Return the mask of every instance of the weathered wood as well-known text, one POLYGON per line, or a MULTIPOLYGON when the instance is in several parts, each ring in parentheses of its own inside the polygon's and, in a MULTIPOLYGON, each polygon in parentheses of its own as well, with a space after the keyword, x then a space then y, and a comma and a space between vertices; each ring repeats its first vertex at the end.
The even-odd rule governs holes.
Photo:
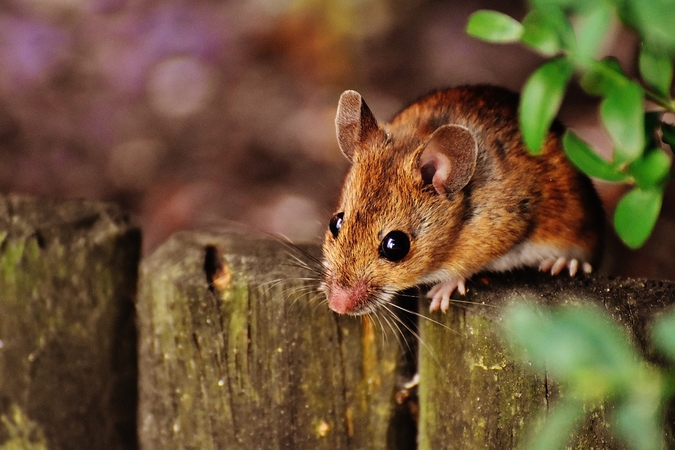
MULTIPOLYGON (((553 381, 535 376, 506 350, 497 329, 504 304, 523 297, 542 304, 591 301, 603 304, 612 317, 624 325, 647 356, 657 361, 647 342, 647 325, 654 314, 673 304, 675 283, 620 279, 552 277, 527 273, 474 278, 466 298, 454 304, 447 315, 422 313, 419 331, 422 343, 417 357, 415 342, 399 343, 390 332, 381 331, 385 318, 365 319, 337 316, 329 312, 307 271, 294 266, 288 248, 276 241, 240 235, 200 232, 178 233, 142 264, 142 289, 136 304, 140 337, 140 377, 139 434, 143 448, 415 449, 413 416, 419 411, 419 449, 507 449, 521 443, 535 417, 554 403, 558 393, 553 381), (402 383, 411 377, 416 356, 419 360, 419 409, 415 391, 400 391, 402 383)), ((90 202, 45 200, 14 196, 0 198, 0 444, 5 448, 136 448, 137 370, 133 300, 135 296, 141 233, 113 206, 90 202)), ((571 443, 572 448, 620 448, 604 418, 612 406, 592 410, 582 432, 571 443)), ((667 419, 667 443, 673 444, 675 420, 667 419)), ((415 310, 410 294, 398 301, 415 310)))
POLYGON ((85 201, 62 201, 10 196, 0 198, 0 444, 5 448, 92 449, 132 449, 137 447, 136 428, 137 374, 134 317, 134 304, 140 248, 140 233, 115 206, 85 201))
MULTIPOLYGON (((647 343, 647 325, 654 314, 672 304, 675 297, 675 283, 625 279, 552 277, 529 272, 475 279, 463 303, 455 303, 446 315, 424 313, 439 324, 422 318, 420 334, 425 345, 420 346, 420 449, 511 449, 521 443, 537 417, 555 403, 557 391, 552 380, 535 376, 506 349, 499 332, 499 317, 504 305, 511 300, 526 299, 541 304, 559 304, 563 302, 592 301, 604 305, 611 316, 627 328, 635 341, 648 357, 652 356, 647 343)), ((611 434, 604 417, 607 409, 600 407, 590 413, 587 423, 570 444, 574 448, 612 449, 621 447, 611 434)), ((674 420, 668 420, 669 427, 675 424, 674 420)), ((668 434, 672 440, 672 430, 668 434)))
MULTIPOLYGON (((363 448, 416 449, 409 427, 399 438, 396 434, 401 416, 406 421, 417 406, 414 401, 396 410, 390 399, 404 377, 395 374, 398 343, 379 339, 369 320, 334 316, 316 295, 316 282, 302 279, 308 274, 297 268, 279 266, 290 259, 282 243, 249 237, 203 233, 179 233, 143 264, 142 294, 139 304, 141 335, 141 437, 144 448, 363 448), (209 291, 204 257, 216 247, 225 255, 215 259, 223 264, 221 277, 214 283, 219 289, 209 291)), ((497 329, 502 307, 511 299, 526 298, 545 304, 591 300, 603 304, 611 315, 630 330, 636 342, 648 353, 645 327, 652 315, 670 305, 675 295, 675 284, 619 279, 553 277, 528 272, 475 278, 464 303, 455 303, 447 315, 422 313, 420 321, 419 449, 514 449, 526 435, 538 413, 546 411, 558 395, 554 381, 537 377, 507 351, 497 329)), ((570 443, 575 448, 619 448, 604 418, 607 410, 601 407, 591 412, 582 432, 570 443)), ((414 309, 414 302, 407 297, 407 307, 414 309)))
POLYGON ((399 345, 394 338, 384 339, 369 320, 336 317, 318 300, 315 281, 303 279, 309 274, 293 265, 288 249, 279 242, 245 236, 183 232, 174 236, 142 263, 141 294, 138 301, 140 344, 140 438, 143 449, 193 448, 198 449, 373 449, 398 448, 403 439, 395 439, 397 430, 390 427, 395 410, 392 403, 399 345), (206 280, 215 277, 211 290, 206 280))

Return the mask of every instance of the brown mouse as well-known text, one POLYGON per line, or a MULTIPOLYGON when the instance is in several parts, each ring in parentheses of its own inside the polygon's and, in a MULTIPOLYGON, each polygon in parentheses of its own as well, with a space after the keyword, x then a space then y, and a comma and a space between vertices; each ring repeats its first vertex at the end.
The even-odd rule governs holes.
POLYGON ((541 155, 533 156, 524 147, 517 118, 518 95, 502 88, 479 85, 437 91, 423 97, 397 113, 389 123, 379 124, 361 96, 355 91, 344 91, 339 102, 336 119, 337 138, 341 151, 352 164, 343 186, 337 211, 330 221, 323 245, 324 279, 321 288, 334 312, 358 315, 373 312, 390 301, 396 292, 418 285, 433 285, 426 295, 431 299, 430 310, 448 310, 452 292, 466 293, 465 281, 479 271, 506 271, 523 267, 534 267, 555 275, 566 269, 574 276, 579 269, 588 274, 600 258, 604 215, 601 203, 590 180, 569 163, 561 148, 562 127, 555 121, 547 137, 541 155))

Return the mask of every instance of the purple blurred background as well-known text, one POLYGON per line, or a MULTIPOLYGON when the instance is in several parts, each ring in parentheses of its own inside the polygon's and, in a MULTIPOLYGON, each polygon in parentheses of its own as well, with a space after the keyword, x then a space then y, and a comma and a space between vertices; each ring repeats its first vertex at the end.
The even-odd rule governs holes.
MULTIPOLYGON (((6 0, 0 4, 0 192, 19 192, 58 197, 80 197, 118 202, 135 216, 143 228, 145 251, 150 251, 177 230, 233 221, 301 241, 320 239, 331 214, 347 165, 335 141, 333 120, 338 97, 344 89, 360 90, 379 119, 385 120, 406 103, 431 89, 467 83, 494 83, 517 90, 542 59, 522 47, 490 45, 466 36, 464 30, 469 14, 481 8, 498 9, 522 20, 526 5, 521 1, 299 0, 155 1, 119 0, 6 0)), ((654 236, 643 251, 635 253, 611 243, 606 266, 610 272, 658 278, 674 278, 673 209, 669 204, 654 236)), ((572 88, 561 113, 562 120, 607 155, 611 152, 608 137, 598 125, 595 100, 572 88)), ((633 70, 637 42, 633 36, 617 27, 608 40, 607 51, 617 56, 627 71, 633 70)), ((600 184, 601 194, 610 214, 623 188, 600 184)))

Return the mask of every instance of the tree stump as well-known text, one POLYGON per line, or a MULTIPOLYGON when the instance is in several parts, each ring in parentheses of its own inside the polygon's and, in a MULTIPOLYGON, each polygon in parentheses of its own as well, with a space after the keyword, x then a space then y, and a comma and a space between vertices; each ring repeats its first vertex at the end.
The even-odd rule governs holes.
MULTIPOLYGON (((397 413, 393 401, 400 345, 393 337, 385 339, 369 320, 337 317, 317 297, 317 284, 305 270, 294 266, 288 247, 277 241, 233 234, 183 232, 175 235, 142 263, 141 292, 138 304, 140 343, 140 440, 144 449, 190 448, 201 449, 376 449, 393 448, 406 439, 396 436, 400 429, 391 426, 397 413), (397 442, 387 448, 387 440, 397 442)), ((412 432, 407 439, 414 441, 412 432)))
POLYGON ((134 307, 140 249, 140 233, 115 206, 85 201, 62 201, 11 196, 0 198, 0 444, 5 448, 92 449, 132 449, 137 447, 136 429, 137 377, 134 307))

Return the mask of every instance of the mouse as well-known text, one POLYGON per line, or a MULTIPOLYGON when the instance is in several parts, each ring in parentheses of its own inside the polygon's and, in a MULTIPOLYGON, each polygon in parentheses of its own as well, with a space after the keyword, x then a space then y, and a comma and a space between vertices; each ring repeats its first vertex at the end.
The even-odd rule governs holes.
POLYGON ((509 90, 491 85, 467 85, 432 92, 411 103, 383 124, 378 121, 360 94, 352 90, 345 91, 339 99, 335 121, 338 146, 350 164, 335 212, 329 220, 322 247, 323 278, 320 286, 332 310, 340 314, 360 315, 372 313, 389 304, 397 293, 413 287, 428 286, 429 311, 448 312, 454 292, 465 296, 469 278, 480 272, 505 272, 523 268, 532 268, 555 275, 565 272, 572 276, 591 273, 600 261, 604 215, 602 204, 590 179, 575 168, 565 156, 561 142, 565 129, 557 119, 552 123, 540 154, 534 156, 525 147, 519 126, 518 115, 519 95, 509 90))

